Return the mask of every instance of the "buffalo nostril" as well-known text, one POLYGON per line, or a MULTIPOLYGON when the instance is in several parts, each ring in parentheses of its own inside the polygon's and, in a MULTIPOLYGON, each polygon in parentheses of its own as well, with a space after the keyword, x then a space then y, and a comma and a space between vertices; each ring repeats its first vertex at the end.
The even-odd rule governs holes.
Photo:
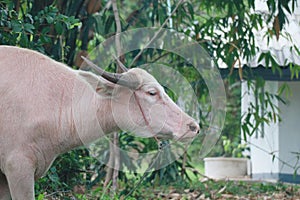
POLYGON ((199 130, 198 125, 197 125, 193 123, 192 123, 188 125, 190 130, 191 131, 199 133, 199 130))
POLYGON ((196 126, 192 125, 189 125, 189 127, 191 131, 195 131, 196 130, 196 126))

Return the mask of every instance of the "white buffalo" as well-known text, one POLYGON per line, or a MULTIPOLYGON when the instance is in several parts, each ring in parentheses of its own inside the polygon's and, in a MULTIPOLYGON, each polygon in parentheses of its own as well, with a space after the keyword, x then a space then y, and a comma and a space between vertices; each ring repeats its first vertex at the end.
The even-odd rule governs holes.
POLYGON ((34 180, 42 176, 47 170, 55 158, 60 154, 95 140, 103 134, 107 134, 120 129, 126 129, 134 132, 139 136, 151 136, 159 138, 166 138, 179 139, 193 137, 199 132, 199 127, 195 120, 183 112, 167 95, 154 77, 142 69, 134 68, 120 74, 109 73, 100 70, 102 76, 97 76, 92 73, 79 70, 74 70, 41 54, 31 50, 8 46, 0 46, 0 200, 34 200, 34 180), (84 114, 80 106, 76 105, 83 105, 87 107, 87 111, 94 110, 96 119, 89 119, 89 115, 84 114), (95 120, 101 129, 101 134, 96 132, 95 120), (88 131, 78 130, 85 126, 88 131))

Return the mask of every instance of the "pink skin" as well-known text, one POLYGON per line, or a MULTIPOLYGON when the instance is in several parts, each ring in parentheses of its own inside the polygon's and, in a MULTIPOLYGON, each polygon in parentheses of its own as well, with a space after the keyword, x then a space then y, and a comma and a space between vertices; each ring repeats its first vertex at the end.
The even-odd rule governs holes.
POLYGON ((140 99, 139 102, 149 124, 147 128, 151 130, 153 134, 160 138, 173 139, 177 140, 181 138, 195 137, 199 130, 198 124, 190 117, 183 112, 170 98, 164 91, 162 87, 158 84, 153 83, 151 84, 145 85, 139 90, 135 92, 137 99, 140 99), (193 124, 195 126, 195 130, 190 130, 189 124, 193 124))
POLYGON ((175 140, 195 137, 199 131, 199 127, 195 120, 183 112, 170 98, 165 92, 162 87, 156 80, 143 85, 137 90, 133 91, 121 86, 117 89, 117 93, 123 98, 119 99, 114 98, 113 111, 115 120, 118 126, 122 129, 134 132, 137 136, 144 137, 151 137, 155 136, 159 138, 170 139, 175 139, 175 140), (123 116, 129 116, 128 120, 124 122, 123 116))

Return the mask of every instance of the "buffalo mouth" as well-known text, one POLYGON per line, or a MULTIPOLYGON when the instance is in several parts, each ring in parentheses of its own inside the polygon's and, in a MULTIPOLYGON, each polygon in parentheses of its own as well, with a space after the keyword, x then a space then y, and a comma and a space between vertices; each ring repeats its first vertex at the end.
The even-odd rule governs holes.
POLYGON ((173 132, 161 132, 156 135, 155 136, 157 139, 164 140, 174 139, 174 135, 173 132))
POLYGON ((184 142, 182 143, 190 142, 198 135, 196 134, 192 134, 190 133, 192 132, 188 131, 182 134, 180 134, 174 135, 173 139, 179 142, 184 142))
POLYGON ((190 141, 195 138, 196 135, 193 135, 189 133, 191 132, 187 132, 182 134, 175 134, 172 132, 168 132, 166 133, 158 133, 156 136, 157 139, 166 140, 171 140, 183 142, 190 141))

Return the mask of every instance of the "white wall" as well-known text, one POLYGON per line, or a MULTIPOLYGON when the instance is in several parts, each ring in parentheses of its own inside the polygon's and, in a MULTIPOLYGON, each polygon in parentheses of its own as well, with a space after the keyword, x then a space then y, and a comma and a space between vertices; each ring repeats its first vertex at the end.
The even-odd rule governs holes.
MULTIPOLYGON (((250 153, 252 168, 252 175, 261 178, 267 179, 272 178, 277 179, 277 175, 280 171, 278 161, 277 159, 273 160, 273 155, 279 156, 279 125, 276 123, 270 123, 271 124, 267 125, 265 123, 263 137, 260 127, 259 131, 253 134, 252 137, 247 138, 247 142, 249 143, 251 149, 250 153)), ((242 114, 248 112, 248 107, 251 102, 255 105, 255 97, 253 91, 249 91, 246 81, 245 83, 242 83, 242 114)), ((278 90, 278 82, 267 82, 266 84, 265 91, 274 92, 278 90)), ((272 102, 276 105, 278 105, 278 101, 272 102)))
MULTIPOLYGON (((247 139, 248 142, 251 149, 250 153, 252 166, 252 176, 256 179, 271 179, 295 182, 294 175, 295 167, 300 167, 300 154, 296 155, 291 152, 300 152, 300 82, 289 82, 288 84, 292 94, 292 96, 288 98, 287 104, 284 104, 275 99, 272 101, 276 105, 280 107, 282 120, 283 121, 275 123, 266 124, 265 123, 263 137, 260 131, 247 139), (275 154, 276 158, 272 159, 275 154)), ((251 102, 255 103, 255 98, 253 92, 248 90, 247 83, 242 83, 242 113, 248 112, 248 106, 251 102)), ((272 93, 276 93, 283 83, 267 81, 264 90, 272 93)), ((300 177, 295 181, 296 182, 300 182, 300 177)), ((300 170, 297 171, 300 175, 300 170)))
MULTIPOLYGON (((293 174, 294 172, 293 166, 297 166, 297 161, 300 167, 300 160, 297 159, 296 155, 291 152, 300 152, 300 82, 289 82, 289 86, 292 92, 292 96, 290 97, 287 105, 280 103, 280 107, 281 111, 282 121, 279 125, 279 133, 280 131, 279 140, 280 141, 279 146, 280 151, 279 154, 280 158, 285 162, 288 162, 291 167, 281 162, 279 168, 281 173, 286 173, 293 174)), ((297 172, 300 174, 300 171, 297 172)))

